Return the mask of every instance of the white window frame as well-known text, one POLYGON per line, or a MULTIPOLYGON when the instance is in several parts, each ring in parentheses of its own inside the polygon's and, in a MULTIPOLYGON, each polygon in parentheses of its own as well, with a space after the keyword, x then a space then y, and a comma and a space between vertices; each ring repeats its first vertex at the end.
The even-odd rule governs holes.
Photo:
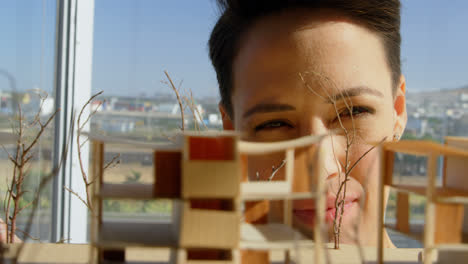
MULTIPOLYGON (((92 59, 94 19, 94 0, 57 0, 57 6, 54 87, 56 102, 56 107, 61 109, 55 120, 54 165, 60 164, 60 153, 66 148, 68 134, 72 133, 71 143, 69 144, 66 162, 62 167, 60 173, 54 179, 53 186, 51 242, 63 240, 70 243, 86 243, 88 239, 88 209, 79 199, 66 190, 64 186, 72 190, 81 197, 86 197, 86 192, 79 164, 76 140, 76 126, 70 131, 72 117, 77 116, 82 106, 87 102, 91 95, 92 59)), ((86 143, 82 148, 82 158, 84 167, 87 171, 89 158, 89 147, 86 143)), ((89 123, 83 130, 89 131, 89 123)), ((86 117, 89 112, 89 108, 85 112, 86 117)))

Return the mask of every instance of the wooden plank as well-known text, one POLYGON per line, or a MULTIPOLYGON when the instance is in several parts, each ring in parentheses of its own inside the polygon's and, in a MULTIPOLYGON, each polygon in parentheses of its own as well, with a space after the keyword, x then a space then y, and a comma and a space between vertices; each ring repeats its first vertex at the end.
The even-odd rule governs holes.
POLYGON ((289 200, 312 199, 317 197, 317 195, 313 193, 308 192, 294 193, 296 192, 290 193, 282 193, 260 192, 256 190, 253 188, 249 188, 241 197, 242 202, 243 201, 261 201, 266 199, 267 200, 289 200))
POLYGON ((438 244, 434 247, 437 249, 441 249, 451 251, 467 251, 468 253, 468 244, 463 244, 445 243, 441 243, 443 244, 438 244))
MULTIPOLYGON (((440 202, 450 202, 450 198, 454 198, 453 201, 457 201, 456 197, 460 203, 465 203, 466 198, 468 198, 468 191, 445 187, 435 187, 433 191, 434 191, 433 197, 435 201, 440 202)), ((394 190, 398 192, 403 192, 426 196, 426 191, 425 193, 426 188, 425 186, 405 185, 401 185, 397 184, 399 185, 395 185, 389 186, 394 190)))
MULTIPOLYGON (((446 157, 444 161, 444 186, 456 186, 461 189, 468 190, 468 168, 466 167, 468 163, 467 161, 461 162, 459 158, 446 157), (464 168, 460 168, 464 166, 464 168)), ((445 137, 445 143, 450 146, 463 149, 468 151, 468 137, 445 137)), ((468 205, 465 205, 464 211, 463 232, 468 234, 468 205)))
POLYGON ((121 220, 107 220, 102 223, 98 245, 103 248, 113 248, 133 246, 144 247, 176 247, 178 244, 178 238, 174 232, 171 223, 163 223, 144 221, 140 220, 140 221, 120 219, 121 220))
POLYGON ((153 155, 154 159, 153 167, 154 169, 154 196, 160 198, 181 198, 181 167, 182 153, 174 151, 155 151, 153 155))
MULTIPOLYGON (((444 180, 445 186, 450 187, 456 188, 468 191, 468 158, 460 157, 448 156, 445 157, 445 161, 444 180)), ((446 137, 446 144, 451 147, 458 148, 464 150, 468 150, 468 138, 464 138, 446 137)))
POLYGON ((454 263, 452 264, 461 263, 465 263, 468 258, 468 244, 441 244, 436 246, 438 253, 437 263, 454 263))
POLYGON ((410 232, 409 219, 409 197, 408 193, 397 192, 396 203, 396 229, 401 232, 406 233, 410 232))
POLYGON ((115 262, 120 263, 125 262, 125 249, 101 249, 100 251, 99 249, 99 254, 100 260, 104 262, 105 264, 107 261, 111 262, 115 262))
POLYGON ((243 223, 241 227, 241 234, 240 247, 241 249, 260 250, 278 250, 293 249, 296 247, 304 248, 303 247, 313 248, 314 244, 312 240, 308 239, 300 233, 287 225, 278 223, 264 224, 256 224, 243 223))
POLYGON ((203 209, 210 210, 229 211, 234 212, 239 210, 239 207, 237 203, 234 199, 190 199, 188 202, 191 209, 203 209))
MULTIPOLYGON (((293 180, 295 163, 295 152, 294 148, 290 148, 286 150, 286 162, 285 167, 286 175, 285 180, 288 192, 292 192, 292 184, 293 180)), ((286 198, 283 202, 283 221, 285 225, 292 226, 293 219, 292 218, 292 209, 293 211, 292 204, 292 200, 286 198)))
POLYGON ((270 202, 266 200, 262 201, 254 202, 246 202, 245 205, 244 217, 244 221, 248 223, 267 223, 268 221, 268 214, 270 207, 270 202))
POLYGON ((270 264, 269 258, 270 259, 268 251, 248 250, 241 250, 241 263, 244 264, 270 264))
POLYGON ((312 179, 311 183, 310 190, 314 190, 314 183, 316 186, 316 190, 317 194, 316 205, 317 211, 316 220, 314 228, 315 250, 315 256, 314 261, 318 264, 324 263, 325 258, 324 245, 326 239, 324 236, 325 230, 327 229, 327 225, 325 222, 326 200, 326 195, 327 191, 326 186, 326 179, 328 178, 328 174, 324 166, 325 162, 325 155, 326 151, 323 145, 321 144, 317 151, 314 175, 315 179, 312 179))
POLYGON ((91 214, 90 235, 90 242, 93 249, 89 251, 89 263, 95 263, 99 258, 99 253, 96 247, 99 237, 103 214, 102 209, 102 200, 99 195, 100 195, 103 179, 104 153, 104 143, 97 141, 92 141, 92 157, 91 178, 94 183, 91 187, 91 191, 92 207, 94 211, 94 214, 91 214))
POLYGON ((186 264, 232 264, 235 262, 232 260, 188 260, 187 259, 186 264))
POLYGON ((245 182, 249 181, 248 176, 248 155, 241 154, 240 157, 241 175, 241 182, 245 182))
POLYGON ((92 144, 92 165, 91 170, 92 168, 91 176, 92 180, 95 184, 91 185, 93 186, 92 192, 96 195, 100 194, 102 183, 103 185, 103 178, 104 156, 104 144, 101 142, 97 141, 93 141, 92 144))
MULTIPOLYGON (((27 263, 32 264, 89 264, 87 256, 91 248, 86 244, 60 244, 38 243, 26 243, 19 260, 19 264, 27 263)), ((167 263, 169 256, 169 250, 165 248, 158 248, 154 249, 150 248, 131 247, 126 249, 126 256, 128 263, 167 263)), ((328 249, 327 253, 330 263, 350 264, 361 263, 357 246, 342 244, 339 250, 332 250, 333 245, 329 243, 325 245, 328 249)), ((393 248, 395 249, 385 248, 386 258, 386 263, 410 263, 414 264, 418 263, 418 256, 421 251, 420 248, 411 249, 393 248)), ((292 258, 296 263, 314 263, 314 254, 313 249, 305 248, 301 251, 300 260, 293 253, 292 258)), ((366 263, 371 263, 376 261, 375 247, 363 247, 362 249, 366 263)), ((282 263, 284 255, 282 252, 275 251, 271 251, 271 259, 272 263, 282 263)), ((5 257, 7 261, 13 257, 19 245, 20 244, 14 244, 10 245, 6 245, 8 248, 5 257)), ((441 245, 444 246, 450 246, 451 251, 460 250, 458 251, 467 250, 458 245, 454 249, 452 245, 441 245)), ((462 261, 465 259, 462 258, 457 261, 462 261)))
POLYGON ((383 264, 384 256, 383 244, 384 236, 384 225, 385 203, 385 180, 388 176, 388 171, 386 166, 387 164, 386 159, 387 161, 387 152, 382 144, 377 146, 379 152, 380 160, 380 171, 378 183, 378 217, 377 240, 377 264, 383 264))
POLYGON ((292 212, 293 208, 292 201, 291 199, 287 199, 283 200, 283 223, 289 226, 292 226, 292 221, 293 223, 292 216, 292 212))
POLYGON ((240 165, 239 161, 190 161, 184 160, 182 170, 182 195, 184 199, 197 198, 234 198, 239 196, 240 170, 240 165))
POLYGON ((435 222, 435 234, 434 241, 436 244, 443 243, 462 243, 462 236, 463 210, 463 205, 455 204, 447 204, 437 203, 435 210, 436 211, 435 215, 436 219, 435 222))
POLYGON ((265 154, 278 152, 285 151, 288 149, 294 149, 303 147, 307 147, 312 145, 317 144, 327 135, 311 135, 295 139, 286 141, 266 143, 262 142, 255 142, 239 141, 238 145, 238 149, 241 154, 257 155, 261 155, 265 154))
POLYGON ((445 185, 443 186, 464 190, 468 192, 468 158, 456 157, 451 157, 449 156, 445 158, 446 164, 444 181, 445 185))
POLYGON ((178 200, 174 199, 172 200, 171 201, 172 205, 171 216, 171 224, 172 232, 178 240, 177 240, 179 245, 180 243, 181 225, 183 217, 183 213, 184 209, 187 205, 188 202, 185 200, 178 200))
POLYGON ((385 150, 409 154, 427 156, 431 154, 440 155, 450 155, 464 157, 468 157, 468 152, 460 149, 434 142, 430 141, 412 140, 402 140, 395 142, 386 142, 382 143, 385 150))
MULTIPOLYGON (((241 200, 263 200, 265 199, 270 200, 275 200, 279 199, 281 200, 292 196, 292 194, 289 183, 285 181, 258 181, 254 182, 245 182, 241 183, 241 200)), ((306 196, 311 196, 310 193, 302 193, 306 196)))
POLYGON ((184 209, 181 227, 180 242, 181 247, 188 248, 207 248, 230 249, 238 247, 239 239, 239 230, 240 216, 238 212, 232 212, 209 210, 192 209, 187 205, 184 209))
POLYGON ((384 184, 387 185, 392 185, 393 183, 393 177, 394 165, 394 161, 395 153, 392 151, 386 151, 385 160, 386 176, 384 180, 384 184))
MULTIPOLYGON (((244 222, 249 223, 254 223, 259 224, 268 222, 268 213, 270 209, 270 201, 264 200, 258 200, 260 201, 245 202, 244 214, 243 218, 244 222)), ((270 260, 269 251, 241 250, 240 253, 240 262, 243 264, 269 264, 270 260)), ((243 163, 242 183, 248 181, 247 170, 248 166, 248 162, 247 155, 241 155, 242 165, 243 163)))
POLYGON ((141 149, 150 150, 155 150, 176 151, 181 151, 181 145, 170 142, 150 142, 147 140, 134 140, 127 137, 115 136, 103 135, 93 134, 95 133, 82 132, 82 135, 88 137, 90 141, 96 141, 101 142, 105 144, 113 144, 126 145, 134 147, 141 149))
POLYGON ((425 211, 424 241, 424 264, 428 264, 432 263, 434 252, 433 248, 434 244, 435 232, 435 220, 436 217, 435 212, 435 208, 434 193, 436 177, 437 163, 438 154, 431 154, 428 158, 427 165, 427 169, 428 185, 426 189, 426 197, 427 199, 425 211))
POLYGON ((107 199, 141 199, 145 200, 154 198, 154 188, 152 184, 142 184, 144 183, 138 184, 118 184, 104 183, 101 188, 100 197, 107 199))
MULTIPOLYGON (((187 264, 187 253, 185 249, 181 248, 173 249, 171 247, 170 251, 169 262, 168 264, 187 264)), ((155 261, 154 257, 151 261, 155 261)))
POLYGON ((287 149, 286 154, 286 162, 285 167, 286 174, 285 181, 288 185, 289 187, 289 191, 292 191, 292 183, 294 175, 295 155, 295 150, 293 149, 287 149))
MULTIPOLYGON (((88 257, 92 248, 86 244, 71 244, 65 243, 61 244, 55 243, 25 243, 23 246, 23 253, 19 256, 18 263, 21 264, 45 264, 43 263, 54 264, 90 264, 88 257)), ((3 244, 7 249, 0 262, 7 264, 8 263, 15 263, 11 260, 18 255, 16 255, 19 246, 21 246, 21 243, 15 243, 13 244, 3 244)))
POLYGON ((197 263, 200 261, 205 261, 202 263, 231 263, 233 262, 233 258, 231 250, 219 249, 187 249, 187 262, 190 263, 197 263))
MULTIPOLYGON (((445 139, 446 142, 451 142, 463 144, 468 144, 468 137, 452 136, 449 136, 445 137, 445 139)), ((465 147, 464 149, 466 149, 465 147)))
POLYGON ((208 161, 209 160, 224 160, 222 161, 237 160, 236 136, 224 136, 220 135, 215 137, 193 136, 188 136, 186 143, 188 143, 188 159, 193 161, 196 160, 208 161))
POLYGON ((439 250, 438 253, 438 262, 436 263, 454 263, 452 264, 459 263, 467 263, 465 262, 468 258, 468 251, 457 251, 447 250, 443 249, 445 250, 439 250))

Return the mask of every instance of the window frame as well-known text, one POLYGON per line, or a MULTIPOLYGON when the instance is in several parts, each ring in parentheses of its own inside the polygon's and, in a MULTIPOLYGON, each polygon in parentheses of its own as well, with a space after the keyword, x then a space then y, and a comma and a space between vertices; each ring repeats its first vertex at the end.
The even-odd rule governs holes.
MULTIPOLYGON (((86 243, 88 239, 88 209, 77 197, 68 191, 64 187, 71 189, 81 197, 86 197, 86 191, 79 164, 76 139, 76 119, 78 113, 91 96, 91 90, 94 18, 94 0, 57 0, 57 10, 55 43, 54 76, 55 107, 61 109, 55 120, 55 133, 53 162, 54 167, 60 164, 61 154, 69 145, 66 155, 66 161, 62 166, 58 175, 53 179, 53 188, 51 238, 51 242, 64 240, 70 243, 86 243), (71 121, 75 121, 75 125, 73 127, 71 121), (72 141, 67 142, 68 138, 72 141)), ((82 161, 86 171, 88 167, 89 157, 89 146, 86 142, 81 149, 82 161)), ((89 132, 89 123, 82 129, 89 132)), ((85 117, 90 112, 88 107, 84 112, 85 117)))

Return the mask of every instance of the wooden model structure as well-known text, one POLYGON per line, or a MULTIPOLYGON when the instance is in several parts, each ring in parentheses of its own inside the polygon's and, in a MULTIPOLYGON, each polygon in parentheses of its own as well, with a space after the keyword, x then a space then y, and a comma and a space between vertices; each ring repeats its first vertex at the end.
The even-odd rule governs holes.
MULTIPOLYGON (((318 264, 322 259, 322 246, 321 229, 325 207, 324 195, 316 195, 324 192, 322 181, 316 180, 322 170, 320 166, 315 166, 313 173, 315 179, 310 180, 310 191, 298 193, 292 192, 292 179, 296 170, 310 169, 309 164, 301 168, 295 168, 295 149, 319 145, 322 136, 309 136, 285 142, 271 143, 252 143, 240 141, 237 134, 226 132, 215 132, 211 133, 185 133, 180 136, 177 144, 151 144, 114 138, 88 135, 93 144, 93 158, 92 173, 94 178, 93 199, 94 214, 91 226, 91 263, 125 262, 125 247, 165 247, 171 249, 170 263, 269 263, 268 252, 271 249, 289 250, 302 247, 316 247, 316 259, 318 264), (103 181, 104 148, 105 143, 130 144, 134 146, 153 150, 154 184, 111 184, 103 181), (161 198, 173 200, 172 223, 130 223, 118 220, 110 222, 103 219, 102 207, 104 199, 159 199, 161 198), (260 155, 274 152, 285 152, 285 180, 266 182, 249 182, 247 174, 247 155, 260 155), (293 229, 291 201, 295 199, 315 198, 317 204, 318 220, 316 221, 315 244, 293 229), (283 223, 267 223, 269 200, 283 200, 283 223)), ((320 163, 319 147, 311 148, 316 165, 320 163)))
POLYGON ((426 199, 424 237, 423 242, 424 248, 423 263, 433 263, 435 250, 439 248, 439 261, 445 263, 449 261, 456 264, 461 258, 468 262, 468 244, 461 244, 463 232, 463 206, 468 204, 468 138, 447 137, 445 145, 424 141, 410 141, 386 142, 380 146, 381 168, 379 207, 379 216, 378 263, 383 263, 383 249, 384 215, 385 211, 384 204, 385 186, 397 191, 397 217, 396 230, 410 235, 408 208, 409 210, 408 194, 424 195, 426 199), (427 156, 427 186, 404 185, 394 184, 392 180, 394 154, 396 152, 414 155, 427 156), (441 186, 436 186, 437 165, 439 156, 443 156, 443 174, 441 186), (446 255, 449 259, 441 259, 443 251, 447 251, 446 255))
MULTIPOLYGON (((289 141, 270 143, 241 142, 237 134, 226 132, 210 132, 206 133, 183 133, 175 144, 156 144, 130 141, 126 139, 88 135, 93 144, 93 163, 92 168, 94 177, 93 206, 97 213, 91 222, 91 263, 125 262, 125 248, 130 247, 162 247, 171 249, 170 263, 240 263, 244 264, 257 263, 265 264, 270 262, 269 250, 284 250, 287 263, 291 249, 315 248, 314 263, 324 263, 324 240, 322 236, 324 224, 325 200, 324 180, 322 161, 321 136, 309 136, 289 141), (129 144, 140 148, 151 149, 153 153, 154 184, 110 184, 103 181, 104 145, 107 143, 129 144), (157 199, 161 198, 173 200, 172 219, 170 223, 143 223, 107 222, 103 219, 102 206, 104 199, 157 199), (281 154, 285 162, 283 179, 272 181, 252 181, 248 174, 248 162, 258 155, 268 155, 272 153, 281 154), (314 232, 314 240, 308 239, 292 226, 292 199, 315 199, 317 216, 314 232), (292 184, 295 173, 309 173, 309 188, 302 192, 293 192, 292 184), (282 216, 272 217, 270 207, 274 205, 269 200, 282 201, 282 216), (280 221, 269 222, 269 218, 280 221)), ((410 141, 388 142, 379 145, 381 162, 379 209, 379 232, 377 262, 383 263, 384 200, 386 187, 397 190, 397 231, 409 233, 408 210, 408 194, 425 195, 427 200, 424 233, 424 263, 432 263, 434 250, 439 248, 439 260, 441 260, 441 249, 460 252, 468 251, 468 246, 460 244, 463 224, 463 204, 468 204, 468 139, 456 138, 446 138, 446 145, 425 141, 410 141), (394 184, 392 180, 394 152, 428 156, 428 186, 410 186, 394 184), (438 156, 444 156, 444 170, 442 186, 436 188, 436 173, 438 156)), ((451 254, 450 260, 459 260, 463 255, 451 254)))

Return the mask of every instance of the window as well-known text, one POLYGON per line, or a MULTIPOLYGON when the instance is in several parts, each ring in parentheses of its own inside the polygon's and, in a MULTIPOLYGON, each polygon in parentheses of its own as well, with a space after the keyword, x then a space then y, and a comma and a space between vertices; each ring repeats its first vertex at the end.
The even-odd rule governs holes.
MULTIPOLYGON (((54 112, 55 95, 53 82, 54 78, 54 52, 56 9, 56 1, 48 0, 46 1, 4 1, 0 10, 0 22, 3 26, 0 54, 1 59, 0 64, 0 132, 11 133, 18 128, 19 103, 26 123, 30 123, 38 111, 40 100, 37 94, 47 94, 40 117, 43 122, 54 112)), ((24 207, 33 200, 34 195, 41 179, 50 173, 53 162, 54 122, 50 122, 40 140, 32 150, 34 158, 29 162, 29 167, 25 172, 24 190, 26 191, 18 206, 24 207)), ((41 194, 39 204, 30 234, 23 233, 31 207, 27 207, 18 216, 18 236, 23 239, 29 237, 45 241, 50 240, 52 217, 52 207, 53 203, 51 183, 41 194)), ((0 194, 2 203, 1 210, 2 219, 5 214, 3 204, 7 187, 6 180, 11 179, 13 172, 13 164, 9 161, 6 153, 2 150, 0 154, 0 177, 3 181, 0 185, 0 194)), ((38 130, 37 126, 26 129, 26 142, 30 144, 32 135, 37 134, 38 130)), ((15 157, 15 144, 6 144, 5 148, 11 155, 15 157)))

